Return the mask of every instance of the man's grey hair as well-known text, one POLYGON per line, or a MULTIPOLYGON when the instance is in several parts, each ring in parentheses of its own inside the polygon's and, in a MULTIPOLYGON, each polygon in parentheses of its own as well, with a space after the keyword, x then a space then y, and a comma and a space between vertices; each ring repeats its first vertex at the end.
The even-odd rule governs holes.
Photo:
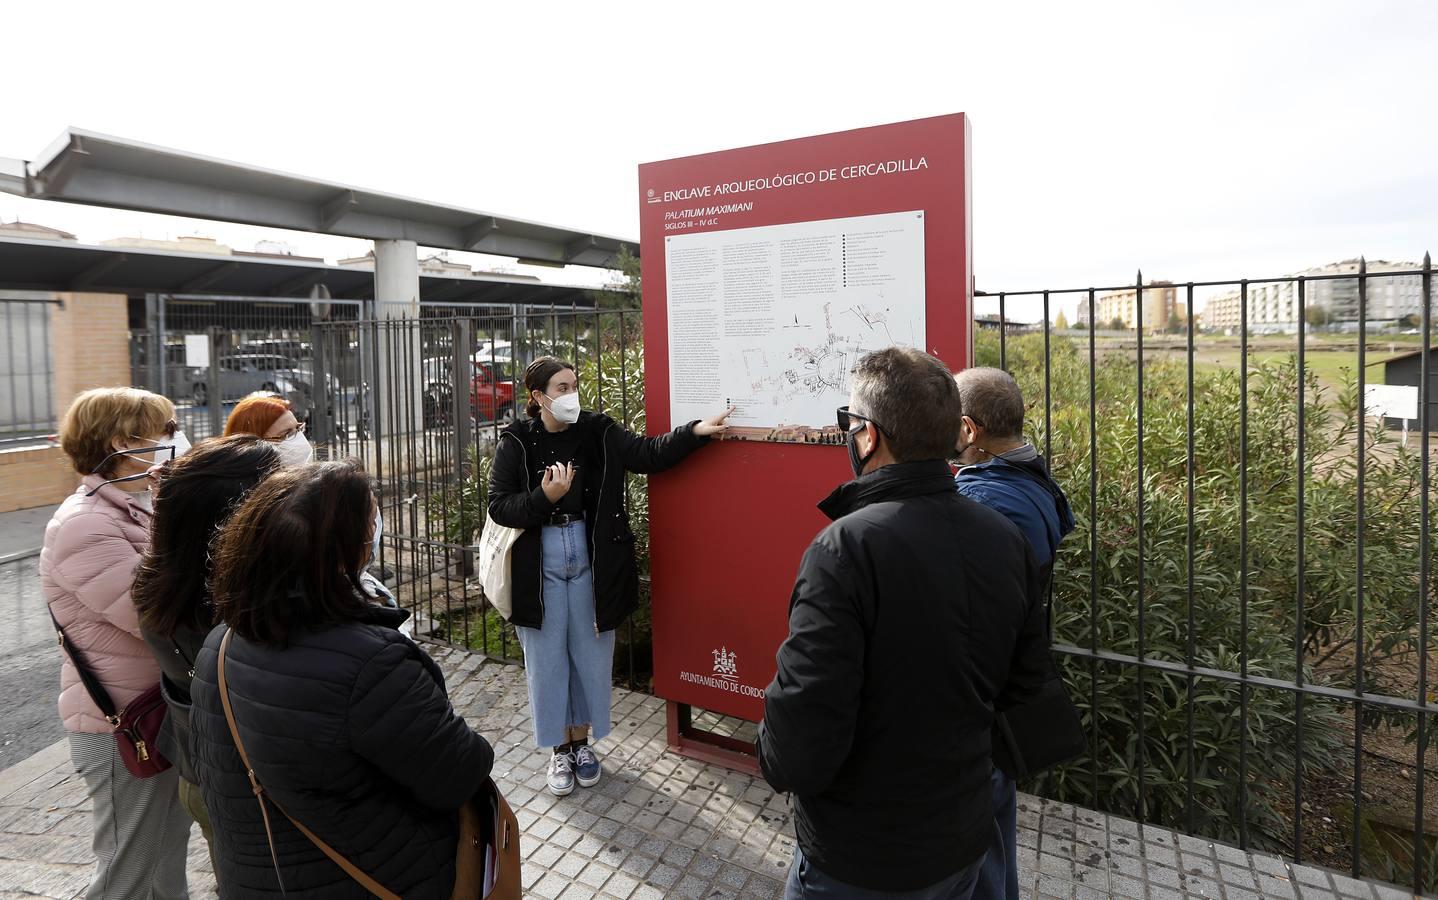
POLYGON ((1024 402, 1020 386, 1009 373, 997 368, 980 367, 963 370, 954 377, 961 399, 963 413, 995 438, 1021 440, 1024 421, 1024 402))
POLYGON ((944 459, 951 455, 959 437, 962 413, 959 391, 949 370, 940 360, 917 349, 902 347, 891 347, 869 353, 862 358, 852 373, 855 412, 873 420, 882 430, 891 453, 897 462, 944 459))

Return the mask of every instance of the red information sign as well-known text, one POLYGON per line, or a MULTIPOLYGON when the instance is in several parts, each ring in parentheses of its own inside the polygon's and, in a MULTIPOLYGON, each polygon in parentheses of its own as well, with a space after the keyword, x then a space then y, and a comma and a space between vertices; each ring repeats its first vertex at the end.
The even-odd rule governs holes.
POLYGON ((862 352, 895 343, 921 346, 956 369, 970 364, 972 290, 968 119, 956 114, 640 165, 639 174, 642 249, 647 423, 653 435, 735 403, 736 435, 650 482, 655 691, 671 703, 671 743, 675 739, 676 708, 694 706, 755 721, 762 717, 763 691, 775 672, 775 652, 787 633, 788 602, 801 554, 826 521, 815 504, 851 475, 833 409, 847 402, 847 371, 862 352))

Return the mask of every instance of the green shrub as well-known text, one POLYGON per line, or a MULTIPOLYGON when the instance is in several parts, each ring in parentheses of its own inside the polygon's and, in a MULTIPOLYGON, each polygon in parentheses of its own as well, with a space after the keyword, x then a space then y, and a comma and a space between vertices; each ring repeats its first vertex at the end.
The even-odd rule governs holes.
MULTIPOLYGON (((1093 376, 1096 459, 1090 459, 1090 376, 1084 338, 1050 337, 1048 352, 1050 402, 1045 433, 1045 352, 1042 334, 1010 339, 1006 359, 1028 398, 1028 429, 1068 493, 1078 522, 1054 566, 1053 623, 1056 642, 1182 663, 1190 657, 1200 667, 1290 681, 1301 668, 1305 681, 1355 688, 1359 682, 1343 651, 1361 638, 1370 663, 1414 650, 1417 609, 1418 461, 1377 427, 1362 431, 1355 386, 1328 392, 1310 372, 1304 383, 1304 578, 1302 627, 1298 624, 1298 369, 1293 359, 1250 366, 1248 374, 1248 446, 1246 470, 1239 450, 1240 372, 1202 368, 1194 373, 1192 609, 1189 604, 1187 369, 1182 363, 1150 358, 1143 367, 1143 628, 1138 619, 1139 544, 1138 369, 1133 355, 1102 354, 1093 376), (1355 577, 1358 528, 1355 443, 1361 431, 1370 449, 1366 477, 1364 629, 1358 634, 1355 577), (1247 602, 1242 604, 1241 487, 1247 472, 1247 602), (1096 567, 1090 574, 1090 539, 1095 543, 1096 567)), ((1050 773, 1037 787, 1056 798, 1187 829, 1191 808, 1195 833, 1237 841, 1242 817, 1256 846, 1292 850, 1287 799, 1297 770, 1306 778, 1337 768, 1348 750, 1340 710, 1325 701, 1304 704, 1301 767, 1294 751, 1299 726, 1291 693, 1257 686, 1247 691, 1247 730, 1243 729, 1241 688, 1230 681, 1198 676, 1191 687, 1184 675, 1084 659, 1060 654, 1060 667, 1091 734, 1096 727, 1097 753, 1050 773), (1246 807, 1239 787, 1241 746, 1247 766, 1246 807), (1187 783, 1192 753, 1193 795, 1187 783)), ((613 317, 575 336, 583 407, 606 411, 632 430, 643 432, 643 346, 635 339, 622 347, 613 317)), ((630 477, 626 490, 642 570, 649 568, 646 480, 630 477)), ((454 492, 456 534, 482 518, 484 478, 454 492)), ((651 666, 647 599, 633 620, 633 650, 641 682, 651 666)), ((1413 695, 1412 688, 1379 666, 1364 671, 1363 690, 1413 695)), ((998 336, 983 330, 976 334, 976 363, 998 365, 998 336)), ((630 629, 621 627, 616 674, 626 674, 630 629)), ((487 474, 487 460, 478 458, 470 471, 487 474)), ((502 632, 485 621, 491 643, 502 632)), ((1370 714, 1364 726, 1377 727, 1381 717, 1370 714)))
MULTIPOLYGON (((1187 372, 1184 363, 1150 357, 1143 367, 1143 478, 1138 481, 1138 368, 1133 354, 1104 354, 1094 369, 1097 484, 1091 484, 1089 366, 1085 339, 1050 338, 1050 430, 1044 435, 1044 355, 1042 334, 1010 339, 1006 361, 1026 393, 1029 433, 1042 450, 1048 437, 1053 470, 1068 493, 1078 523, 1056 560, 1052 615, 1056 642, 1183 663, 1191 645, 1194 665, 1289 680, 1302 668, 1304 680, 1354 688, 1357 674, 1337 662, 1358 637, 1355 574, 1358 530, 1356 464, 1360 422, 1356 388, 1326 391, 1310 371, 1304 383, 1304 550, 1303 623, 1298 621, 1298 369, 1295 359, 1250 366, 1248 377, 1248 446, 1246 470, 1240 453, 1240 372, 1198 369, 1194 374, 1192 632, 1189 627, 1187 372), (1243 626, 1241 486, 1247 471, 1247 630, 1243 626), (1138 617, 1140 486, 1143 499, 1143 630, 1138 617), (1090 574, 1090 540, 1096 545, 1096 566, 1090 574)), ((1256 687, 1247 692, 1247 732, 1241 729, 1239 686, 1219 679, 1196 678, 1191 705, 1186 676, 1149 671, 1140 679, 1137 667, 1059 655, 1061 668, 1090 730, 1097 721, 1097 754, 1057 770, 1043 785, 1056 798, 1136 816, 1172 826, 1187 827, 1189 752, 1193 752, 1195 831, 1233 842, 1245 813, 1252 842, 1271 849, 1290 848, 1293 835, 1287 807, 1297 767, 1295 705, 1290 692, 1256 687), (1247 810, 1240 809, 1240 745, 1246 742, 1247 810)), ((1371 664, 1412 650, 1417 606, 1418 461, 1377 426, 1362 432, 1370 449, 1366 473, 1364 647, 1371 664)), ((1302 732, 1304 778, 1340 767, 1348 742, 1335 705, 1311 700, 1305 704, 1302 732)), ((1381 664, 1364 671, 1363 690, 1413 695, 1413 685, 1394 679, 1381 664)), ((976 338, 976 363, 998 365, 998 336, 981 331, 976 338)))
POLYGON ((446 486, 437 500, 432 499, 427 508, 430 532, 446 543, 467 546, 476 542, 487 518, 487 492, 489 476, 494 456, 477 446, 470 449, 470 460, 465 469, 466 475, 457 482, 446 486))

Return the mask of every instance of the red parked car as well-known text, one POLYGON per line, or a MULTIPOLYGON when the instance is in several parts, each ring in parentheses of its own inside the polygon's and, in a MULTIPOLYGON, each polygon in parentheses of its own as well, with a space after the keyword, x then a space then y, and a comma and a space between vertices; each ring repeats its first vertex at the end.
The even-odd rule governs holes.
MULTIPOLYGON (((489 363, 471 362, 470 415, 473 422, 477 424, 496 422, 506 426, 516 418, 515 392, 513 379, 506 376, 501 364, 499 372, 489 363)), ((426 382, 424 396, 424 409, 426 425, 430 427, 450 427, 453 419, 453 396, 446 360, 428 360, 426 364, 426 382)))
POLYGON ((515 405, 515 386, 512 378, 505 378, 488 363, 473 363, 470 393, 471 414, 478 423, 496 422, 507 425, 515 419, 517 412, 515 405))

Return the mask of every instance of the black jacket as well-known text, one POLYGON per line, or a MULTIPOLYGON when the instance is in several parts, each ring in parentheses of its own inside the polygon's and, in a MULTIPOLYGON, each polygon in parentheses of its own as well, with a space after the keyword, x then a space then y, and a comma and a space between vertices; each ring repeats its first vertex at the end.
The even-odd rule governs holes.
POLYGON ((777 675, 766 691, 764 718, 759 731, 759 759, 771 787, 794 795, 797 836, 806 857, 825 874, 857 887, 907 892, 932 885, 971 864, 987 848, 994 828, 990 797, 990 730, 995 704, 1037 688, 1045 674, 1048 655, 1039 571, 1026 539, 1006 517, 956 494, 948 466, 938 460, 887 466, 841 487, 820 506, 835 521, 816 537, 803 558, 791 599, 790 633, 777 654, 777 675))
MULTIPOLYGON (((588 467, 583 478, 583 506, 589 539, 591 570, 595 595, 597 631, 615 630, 636 607, 638 598, 638 572, 634 552, 634 538, 624 500, 625 473, 654 474, 676 465, 708 440, 694 434, 694 422, 659 437, 645 437, 628 431, 605 414, 585 412, 569 427, 582 430, 581 465, 588 467)), ((514 423, 500 435, 488 487, 488 516, 503 526, 526 529, 512 549, 512 624, 539 629, 543 621, 541 528, 557 505, 550 502, 541 488, 542 468, 538 446, 544 426, 538 417, 514 423)))
MULTIPOLYGON (((493 749, 450 707, 440 669, 421 649, 395 629, 408 612, 372 606, 365 620, 292 635, 284 649, 233 638, 226 667, 234 714, 258 780, 277 804, 382 885, 406 898, 449 898, 453 887, 458 807, 477 792, 493 765, 493 749)), ((280 897, 259 807, 229 733, 217 687, 216 655, 226 627, 213 629, 200 653, 192 692, 192 756, 215 832, 217 878, 222 898, 280 897)), ((368 898, 368 894, 271 805, 269 815, 287 895, 314 898, 368 898)))
MULTIPOLYGON (((210 630, 209 626, 200 628, 187 624, 180 624, 172 637, 167 638, 142 627, 141 634, 161 668, 160 686, 168 711, 157 737, 158 748, 164 757, 173 763, 181 778, 193 784, 199 783, 190 758, 191 687, 195 662, 210 630)), ((207 603, 203 608, 206 616, 211 613, 207 603)))

